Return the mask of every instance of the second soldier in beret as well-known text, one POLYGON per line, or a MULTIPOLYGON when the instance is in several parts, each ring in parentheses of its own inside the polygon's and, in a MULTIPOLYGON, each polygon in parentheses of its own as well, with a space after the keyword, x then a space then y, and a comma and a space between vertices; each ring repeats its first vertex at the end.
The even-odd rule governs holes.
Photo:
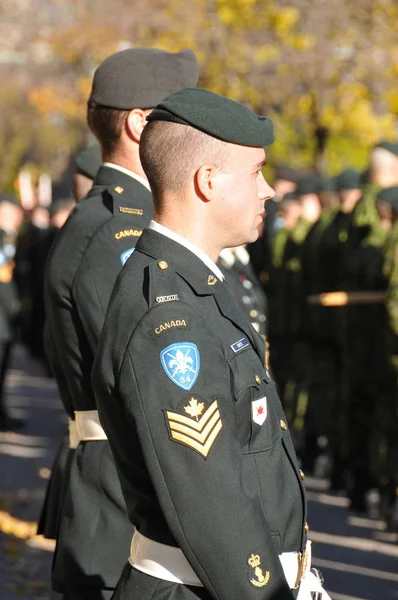
POLYGON ((114 600, 165 600, 169 599, 268 600, 311 600, 311 592, 322 592, 322 600, 330 599, 317 579, 311 575, 304 485, 276 388, 265 366, 266 352, 264 341, 232 298, 216 262, 221 249, 255 242, 264 213, 264 202, 274 194, 261 173, 266 157, 264 147, 274 142, 272 121, 258 116, 242 105, 202 89, 187 89, 171 95, 151 113, 141 141, 140 156, 154 196, 155 216, 116 282, 93 368, 93 382, 100 416, 114 454, 131 522, 136 526, 129 557, 115 593, 114 600))
POLYGON ((53 571, 53 586, 70 600, 101 600, 110 598, 128 553, 133 529, 127 517, 125 505, 107 439, 99 421, 90 380, 92 361, 116 276, 132 253, 144 227, 148 225, 153 209, 150 189, 139 159, 139 146, 146 116, 165 96, 186 86, 195 86, 198 78, 198 66, 195 55, 187 49, 175 54, 156 49, 135 48, 119 52, 105 59, 95 71, 88 107, 88 122, 100 145, 103 163, 95 177, 94 184, 88 195, 81 200, 63 228, 51 253, 47 270, 45 293, 47 316, 47 345, 50 350, 50 358, 62 399, 70 421, 70 447, 66 480, 63 490, 62 506, 53 571))

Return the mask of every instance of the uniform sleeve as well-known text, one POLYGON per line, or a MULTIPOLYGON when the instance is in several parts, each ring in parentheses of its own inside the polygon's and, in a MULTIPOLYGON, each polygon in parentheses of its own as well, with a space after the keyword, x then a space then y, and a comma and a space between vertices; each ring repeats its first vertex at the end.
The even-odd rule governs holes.
POLYGON ((112 447, 122 480, 134 472, 134 439, 138 439, 149 475, 171 533, 210 595, 218 600, 291 600, 293 595, 286 582, 259 495, 247 482, 251 479, 245 470, 255 468, 255 462, 247 464, 243 451, 243 439, 250 424, 250 401, 235 398, 231 372, 216 333, 188 306, 179 301, 153 308, 136 328, 125 353, 115 387, 128 415, 113 409, 115 402, 103 383, 96 383, 102 421, 112 447), (247 401, 247 424, 237 420, 238 403, 247 401))

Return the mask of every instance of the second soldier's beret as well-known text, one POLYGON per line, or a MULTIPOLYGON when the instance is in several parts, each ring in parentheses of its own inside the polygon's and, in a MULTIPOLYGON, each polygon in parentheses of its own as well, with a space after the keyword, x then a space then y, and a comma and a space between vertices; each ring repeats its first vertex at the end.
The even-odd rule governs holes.
POLYGON ((101 152, 100 146, 96 144, 82 151, 77 155, 75 160, 76 170, 89 178, 94 179, 102 163, 101 152))
POLYGON ((167 121, 190 126, 225 142, 252 147, 264 147, 274 142, 273 124, 269 118, 257 115, 247 107, 242 104, 204 89, 195 88, 180 90, 164 99, 147 117, 147 121, 167 121))
POLYGON ((398 144, 396 141, 395 143, 387 141, 381 141, 380 143, 376 144, 375 148, 382 148, 392 153, 397 156, 398 156, 398 144))
POLYGON ((338 190, 345 190, 360 189, 362 186, 363 174, 358 171, 354 169, 347 169, 342 172, 336 177, 336 185, 338 190))
POLYGON ((91 93, 88 104, 98 104, 106 107, 124 110, 131 110, 135 108, 147 109, 152 108, 168 95, 183 88, 196 86, 199 74, 199 68, 195 54, 191 50, 185 49, 177 53, 172 53, 157 49, 147 48, 130 48, 113 54, 107 58, 99 65, 94 74, 91 93))
POLYGON ((398 186, 392 186, 394 187, 385 188, 380 191, 377 196, 377 200, 381 200, 390 204, 394 212, 394 213, 398 213, 398 186))

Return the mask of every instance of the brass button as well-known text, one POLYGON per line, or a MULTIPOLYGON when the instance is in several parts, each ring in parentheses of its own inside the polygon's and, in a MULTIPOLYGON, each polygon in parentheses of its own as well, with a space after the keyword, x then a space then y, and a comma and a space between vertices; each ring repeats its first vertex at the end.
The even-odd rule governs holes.
POLYGON ((158 261, 158 267, 162 270, 164 270, 168 268, 168 263, 165 261, 162 260, 158 261))
POLYGON ((257 385, 260 385, 261 384, 261 380, 259 376, 257 375, 256 374, 254 378, 257 385))
POLYGON ((304 530, 307 535, 308 533, 310 528, 309 527, 308 523, 306 521, 305 525, 304 530))
POLYGON ((254 309, 253 308, 250 312, 250 317, 254 318, 257 317, 258 313, 258 311, 254 309))
POLYGON ((305 479, 305 475, 303 471, 300 469, 299 474, 300 472, 300 477, 303 481, 305 479))
POLYGON ((124 188, 120 186, 116 186, 114 189, 115 192, 119 194, 122 194, 124 192, 124 188))
POLYGON ((285 421, 284 420, 280 420, 280 426, 282 430, 286 431, 287 429, 287 425, 285 421))

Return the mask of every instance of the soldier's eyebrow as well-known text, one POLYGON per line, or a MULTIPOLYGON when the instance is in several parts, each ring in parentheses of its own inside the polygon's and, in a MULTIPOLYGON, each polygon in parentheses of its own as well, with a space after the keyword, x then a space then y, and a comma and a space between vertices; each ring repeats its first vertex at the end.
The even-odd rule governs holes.
POLYGON ((253 168, 254 168, 255 171, 259 170, 264 167, 267 163, 267 159, 265 157, 263 160, 255 164, 253 168))

